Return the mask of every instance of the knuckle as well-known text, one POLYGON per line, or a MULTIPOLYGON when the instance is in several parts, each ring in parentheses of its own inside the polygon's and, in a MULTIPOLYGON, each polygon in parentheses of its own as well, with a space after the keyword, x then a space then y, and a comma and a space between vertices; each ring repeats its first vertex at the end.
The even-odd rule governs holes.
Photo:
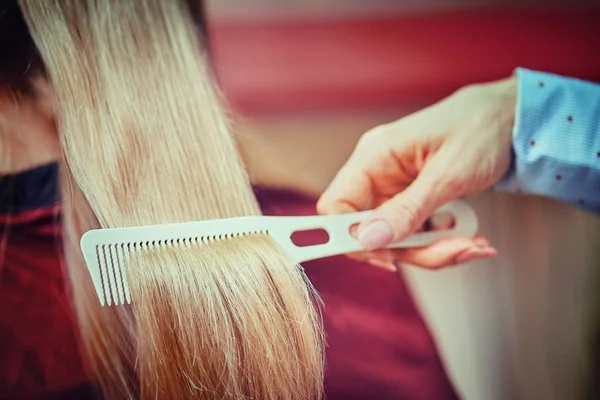
POLYGON ((440 268, 442 268, 438 265, 427 262, 421 262, 415 265, 423 269, 434 271, 440 268))
POLYGON ((482 90, 484 86, 483 84, 477 83, 473 83, 464 86, 456 90, 454 93, 455 96, 462 96, 469 97, 478 96, 479 94, 482 90))
POLYGON ((367 146, 371 139, 370 140, 369 132, 366 132, 359 138, 356 145, 356 149, 361 149, 367 146))
POLYGON ((389 129, 387 125, 380 125, 368 131, 362 135, 359 139, 357 143, 357 148, 364 149, 369 149, 381 144, 381 140, 383 136, 387 135, 389 129))
POLYGON ((453 266, 455 264, 453 260, 450 260, 445 257, 441 257, 427 250, 422 250, 422 252, 416 261, 415 264, 422 268, 430 270, 438 270, 453 266))
POLYGON ((443 184, 449 194, 453 196, 460 196, 467 193, 469 184, 468 180, 461 176, 453 176, 445 180, 443 184))
POLYGON ((329 209, 329 205, 327 200, 322 198, 320 199, 319 199, 316 205, 316 207, 317 213, 322 214, 327 214, 329 209))
POLYGON ((408 225, 413 230, 418 228, 421 222, 419 212, 417 211, 419 208, 419 204, 411 200, 405 200, 407 201, 392 206, 390 212, 393 219, 396 225, 408 225))

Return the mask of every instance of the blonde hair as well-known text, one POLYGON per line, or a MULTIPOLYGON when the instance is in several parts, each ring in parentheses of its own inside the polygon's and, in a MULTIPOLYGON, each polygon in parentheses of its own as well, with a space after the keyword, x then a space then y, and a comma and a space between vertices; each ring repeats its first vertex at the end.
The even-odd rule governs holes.
POLYGON ((133 300, 132 307, 100 307, 77 245, 82 232, 93 227, 118 227, 253 215, 260 212, 210 79, 210 73, 184 0, 84 0, 24 1, 20 3, 48 72, 55 93, 59 134, 64 155, 63 172, 66 257, 76 308, 91 369, 103 387, 107 398, 191 399, 195 398, 314 399, 323 397, 323 336, 317 296, 300 267, 293 265, 267 235, 255 234, 183 248, 156 248, 134 256, 126 267, 133 300))

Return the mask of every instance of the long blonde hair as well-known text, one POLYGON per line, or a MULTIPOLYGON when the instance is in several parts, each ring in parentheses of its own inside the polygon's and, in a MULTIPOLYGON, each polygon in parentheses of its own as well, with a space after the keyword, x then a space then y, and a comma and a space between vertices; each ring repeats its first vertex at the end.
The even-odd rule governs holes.
POLYGON ((54 88, 59 134, 64 155, 63 172, 66 261, 73 288, 74 299, 90 367, 110 399, 122 398, 191 399, 195 398, 314 399, 323 397, 324 342, 316 293, 299 267, 292 264, 267 235, 256 234, 182 248, 156 248, 133 257, 126 269, 133 300, 132 307, 100 307, 77 246, 83 231, 95 227, 120 227, 252 215, 260 212, 212 83, 210 73, 184 0, 85 0, 21 1, 21 6, 54 88))

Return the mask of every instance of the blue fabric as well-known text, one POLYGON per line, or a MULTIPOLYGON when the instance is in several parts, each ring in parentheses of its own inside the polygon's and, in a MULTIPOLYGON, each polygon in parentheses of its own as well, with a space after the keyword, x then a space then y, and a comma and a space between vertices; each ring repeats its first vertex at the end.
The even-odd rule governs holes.
POLYGON ((600 85, 571 78, 519 68, 516 72, 518 77, 518 94, 513 135, 513 143, 514 157, 512 169, 506 177, 496 185, 496 189, 506 191, 528 193, 554 198, 600 214, 600 85))

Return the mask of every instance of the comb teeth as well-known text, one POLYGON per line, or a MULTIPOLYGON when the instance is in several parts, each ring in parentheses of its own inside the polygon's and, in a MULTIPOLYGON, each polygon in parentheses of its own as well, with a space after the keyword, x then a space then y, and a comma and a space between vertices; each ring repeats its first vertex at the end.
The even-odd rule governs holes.
POLYGON ((129 288, 126 271, 129 258, 133 252, 146 251, 151 249, 171 247, 176 248, 182 246, 190 248, 199 245, 205 245, 217 241, 253 234, 268 234, 267 229, 244 232, 239 232, 216 235, 189 237, 182 237, 174 239, 162 239, 149 241, 113 244, 99 244, 95 246, 95 260, 85 259, 102 306, 131 304, 131 294, 129 288))
POLYGON ((96 255, 97 263, 96 267, 100 280, 100 290, 96 289, 102 304, 115 305, 130 303, 131 301, 130 293, 126 277, 124 274, 123 268, 127 261, 129 247, 124 244, 118 245, 100 245, 96 246, 96 255))

